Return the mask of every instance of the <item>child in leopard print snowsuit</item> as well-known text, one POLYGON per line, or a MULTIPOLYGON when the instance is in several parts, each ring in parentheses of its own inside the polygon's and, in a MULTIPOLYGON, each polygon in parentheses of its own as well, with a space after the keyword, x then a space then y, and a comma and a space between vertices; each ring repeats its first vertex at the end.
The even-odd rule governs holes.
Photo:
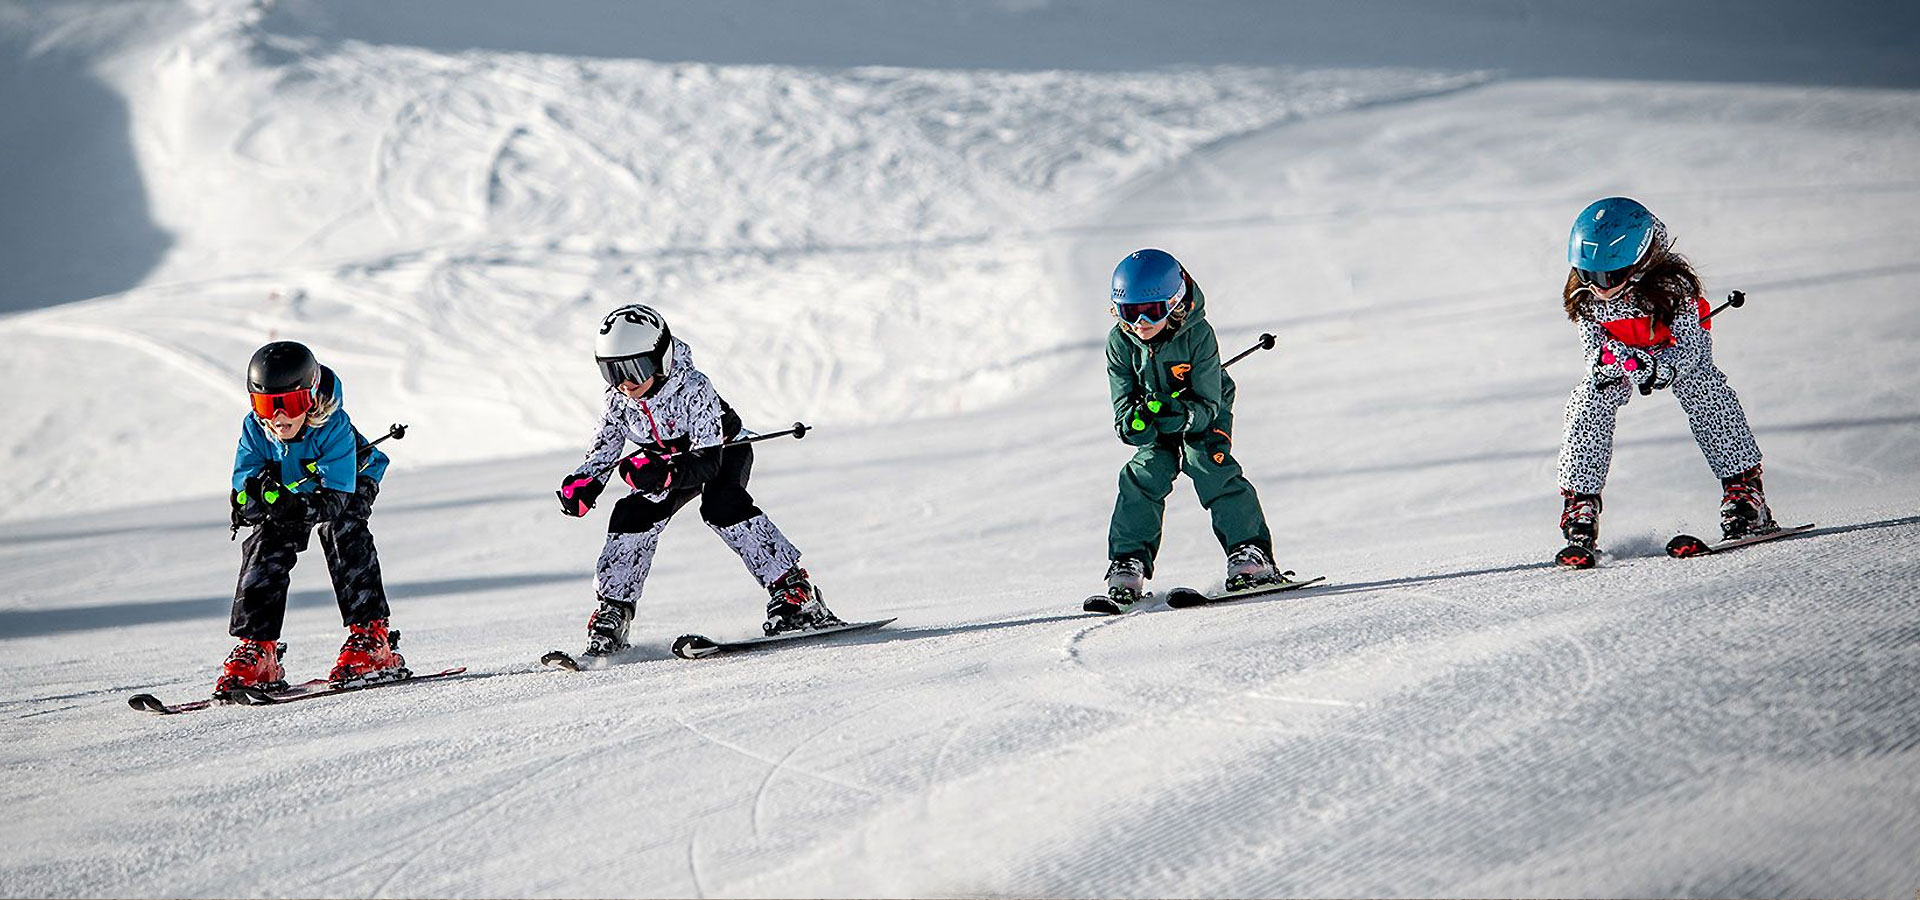
POLYGON ((605 655, 627 648, 627 632, 662 533, 672 515, 698 497, 700 517, 738 556, 770 596, 764 628, 767 634, 838 623, 799 564, 800 552, 758 507, 746 488, 754 459, 752 445, 720 446, 743 435, 742 420, 692 362, 690 346, 672 335, 662 315, 647 306, 629 305, 604 317, 596 341, 596 360, 607 383, 601 425, 583 462, 563 479, 558 495, 565 514, 584 517, 616 471, 631 490, 612 508, 605 545, 596 566, 595 585, 599 606, 589 620, 589 655, 605 655), (629 441, 639 452, 628 453, 629 441))
POLYGON ((1722 526, 1727 539, 1775 529, 1761 488, 1761 454, 1737 396, 1713 361, 1708 304, 1702 295, 1700 279, 1686 259, 1674 252, 1664 224, 1637 201, 1617 196, 1597 201, 1581 213, 1570 237, 1569 257, 1572 267, 1561 293, 1566 315, 1581 328, 1589 371, 1574 388, 1567 405, 1558 476, 1563 500, 1562 531, 1570 546, 1591 550, 1597 540, 1600 497, 1610 466, 1616 413, 1635 394, 1669 387, 1688 417, 1693 434, 1712 471, 1723 482, 1722 526))

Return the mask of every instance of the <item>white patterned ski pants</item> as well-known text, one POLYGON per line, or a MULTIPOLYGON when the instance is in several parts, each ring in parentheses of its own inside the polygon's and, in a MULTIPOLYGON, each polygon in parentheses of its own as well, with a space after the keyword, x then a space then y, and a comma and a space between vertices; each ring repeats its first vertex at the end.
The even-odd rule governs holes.
MULTIPOLYGON (((1684 377, 1675 379, 1670 388, 1688 417, 1692 433, 1715 476, 1723 479, 1745 471, 1761 463, 1761 454, 1737 396, 1718 367, 1708 360, 1684 377)), ((1565 414, 1565 429, 1558 471, 1560 488, 1577 493, 1599 494, 1604 486, 1610 466, 1617 410, 1627 403, 1636 389, 1623 380, 1605 388, 1594 387, 1590 379, 1583 379, 1570 395, 1565 414)))
POLYGON ((660 501, 635 492, 618 502, 610 516, 609 533, 596 567, 595 588, 601 598, 633 603, 639 599, 661 536, 672 514, 698 497, 702 519, 738 556, 763 587, 771 585, 799 562, 800 552, 754 504, 746 488, 751 471, 752 446, 727 448, 718 474, 702 487, 671 491, 660 501))

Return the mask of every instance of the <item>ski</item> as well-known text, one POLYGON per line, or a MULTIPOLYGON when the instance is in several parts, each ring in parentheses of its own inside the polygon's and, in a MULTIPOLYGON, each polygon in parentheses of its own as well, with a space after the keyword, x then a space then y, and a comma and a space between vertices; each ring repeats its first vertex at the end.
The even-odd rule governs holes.
POLYGON ((684 659, 699 659, 723 653, 753 650, 800 640, 876 629, 895 622, 895 617, 879 620, 850 623, 827 627, 783 632, 778 634, 728 642, 716 641, 704 635, 694 634, 683 635, 675 640, 672 646, 673 654, 684 659))
POLYGON ((1280 583, 1259 586, 1242 591, 1210 595, 1192 588, 1178 587, 1169 590, 1164 597, 1168 607, 1177 609, 1231 602, 1252 597, 1269 595, 1301 589, 1325 581, 1325 575, 1298 581, 1284 580, 1280 583))
POLYGON ((1593 548, 1577 544, 1569 544, 1555 555, 1554 561, 1557 566, 1573 569, 1589 569, 1594 567, 1597 563, 1599 552, 1593 548))
POLYGON ((1801 525, 1782 528, 1756 535, 1710 544, 1699 538, 1686 534, 1677 535, 1667 543, 1666 550, 1668 555, 1675 558, 1687 558, 1717 553, 1776 539, 1804 533, 1814 528, 1816 524, 1808 523, 1801 525))
POLYGON ((1139 599, 1130 604, 1120 604, 1108 595, 1104 594, 1093 595, 1086 598, 1082 606, 1083 611, 1108 615, 1122 615, 1134 609, 1142 608, 1152 603, 1156 595, 1152 591, 1141 594, 1139 599))
POLYGON ((548 651, 541 659, 541 663, 548 667, 570 671, 595 671, 639 658, 638 648, 631 647, 610 653, 596 654, 584 651, 575 655, 561 650, 548 651))
POLYGON ((326 681, 310 682, 291 690, 270 692, 249 688, 241 688, 234 692, 234 701, 244 705, 273 705, 418 682, 452 677, 467 672, 466 667, 457 667, 430 674, 416 675, 374 681, 352 682, 338 687, 326 681))
MULTIPOLYGON (((216 705, 223 705, 236 702, 225 698, 210 697, 174 704, 163 703, 155 694, 141 693, 128 698, 129 706, 134 709, 164 715, 173 715, 200 710, 216 705)), ((300 691, 327 684, 326 679, 316 679, 302 683, 273 689, 273 693, 300 691)))
POLYGON ((443 678, 464 673, 467 669, 460 667, 431 674, 335 687, 325 679, 318 679, 274 689, 243 688, 233 692, 227 699, 210 697, 169 705, 150 693, 137 694, 128 698, 128 705, 136 710, 163 715, 174 715, 201 710, 218 705, 269 705, 432 679, 443 678))

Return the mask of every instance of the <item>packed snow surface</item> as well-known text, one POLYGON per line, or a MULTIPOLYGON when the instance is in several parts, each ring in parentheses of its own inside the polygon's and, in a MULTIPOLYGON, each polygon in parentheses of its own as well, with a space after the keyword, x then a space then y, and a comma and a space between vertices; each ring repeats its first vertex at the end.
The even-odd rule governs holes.
MULTIPOLYGON (((5 261, 22 274, 0 286, 0 676, 0 893, 6 896, 1501 895, 1907 896, 1920 858, 1920 319, 1911 284, 1920 273, 1920 98, 1911 10, 1855 3, 1722 31, 1697 8, 1608 67, 1581 49, 1624 26, 1532 4, 1196 4, 1195 36, 1156 46, 1114 23, 1158 4, 575 3, 536 22, 517 4, 32 3, 3 9, 5 261), (303 340, 344 377, 362 430, 407 422, 373 520, 403 651, 417 670, 467 665, 466 677, 275 708, 224 707, 166 719, 127 710, 126 695, 204 696, 222 656, 235 567, 222 498, 251 349, 279 338, 303 340), (765 594, 698 522, 669 529, 635 624, 639 661, 581 675, 540 669, 541 652, 581 646, 604 519, 563 519, 550 493, 592 436, 600 384, 588 354, 598 315, 631 300, 657 305, 751 428, 816 427, 758 448, 752 489, 844 617, 900 619, 885 630, 751 655, 682 662, 665 649, 683 632, 737 638, 756 631, 765 594), (1167 248, 1200 280, 1227 355, 1273 332, 1279 347, 1237 364, 1236 451, 1261 494, 1282 563, 1327 585, 1227 606, 1094 618, 1078 604, 1100 585, 1114 475, 1130 452, 1112 437, 1101 353, 1110 267, 1140 246, 1167 248), (1715 299, 1740 288, 1750 302, 1715 319, 1716 355, 1755 423, 1776 514, 1815 532, 1718 558, 1666 560, 1667 536, 1715 533, 1718 491, 1670 395, 1637 398, 1622 414, 1597 571, 1556 572, 1560 411, 1584 364, 1558 302, 1567 222, 1592 198, 1635 195, 1664 217, 1715 299), (1427 35, 1378 52, 1381 22, 1427 35)), ((286 660, 295 679, 323 675, 343 634, 322 561, 312 552, 294 576, 286 660)), ((1218 586, 1222 556, 1188 487, 1172 496, 1156 585, 1218 586)))

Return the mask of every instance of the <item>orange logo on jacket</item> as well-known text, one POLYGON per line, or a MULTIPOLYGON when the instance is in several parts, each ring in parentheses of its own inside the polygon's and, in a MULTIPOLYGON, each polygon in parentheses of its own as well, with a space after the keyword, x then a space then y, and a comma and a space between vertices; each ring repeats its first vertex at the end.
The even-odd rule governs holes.
POLYGON ((1179 363, 1170 367, 1170 372, 1173 378, 1184 381, 1192 367, 1191 364, 1183 363, 1179 363))

